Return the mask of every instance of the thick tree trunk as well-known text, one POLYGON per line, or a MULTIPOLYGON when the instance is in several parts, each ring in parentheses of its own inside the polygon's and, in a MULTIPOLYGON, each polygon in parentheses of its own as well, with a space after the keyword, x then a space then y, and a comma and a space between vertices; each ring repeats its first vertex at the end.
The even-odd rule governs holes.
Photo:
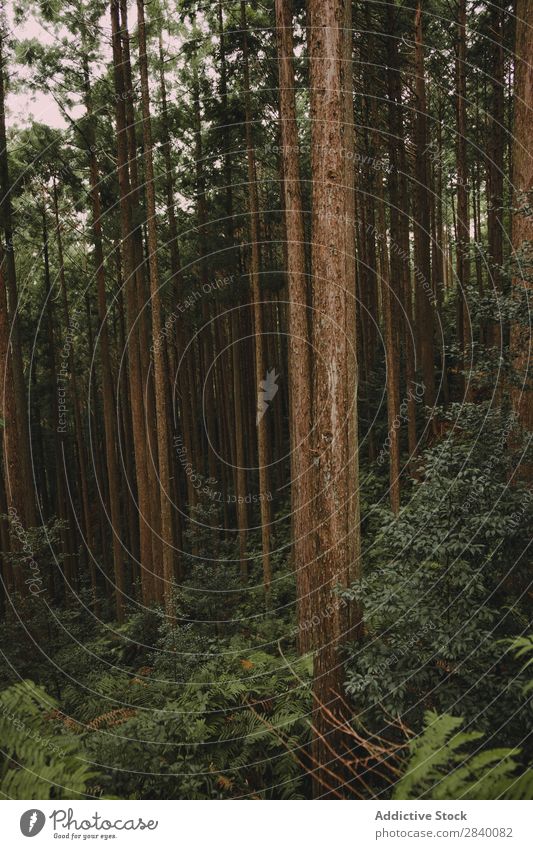
POLYGON ((140 532, 140 551, 143 597, 145 603, 153 602, 154 594, 152 547, 151 504, 148 473, 147 445, 145 425, 143 384, 139 351, 138 306, 134 247, 132 241, 132 227, 130 201, 130 184, 128 172, 128 157, 124 100, 124 86, 118 0, 111 0, 111 14, 117 143, 117 160, 119 184, 121 233, 127 324, 129 381, 138 497, 140 532))
MULTIPOLYGON (((10 337, 11 331, 5 277, 5 253, 2 245, 0 252, 0 413, 4 423, 2 444, 3 452, 3 473, 9 522, 11 549, 17 552, 21 547, 20 536, 16 529, 18 521, 26 529, 27 523, 25 482, 20 472, 20 456, 19 443, 22 435, 18 427, 18 410, 15 391, 15 383, 13 369, 13 356, 10 337)), ((13 567, 13 587, 22 595, 27 595, 27 590, 23 569, 13 567)))
POLYGON ((353 182, 347 180, 345 151, 351 149, 351 117, 347 113, 347 92, 352 86, 351 62, 347 62, 348 49, 347 40, 351 40, 350 4, 345 0, 308 0, 310 63, 313 197, 312 202, 312 262, 314 375, 312 416, 315 460, 314 471, 315 516, 313 524, 316 532, 317 558, 314 568, 313 612, 319 617, 314 673, 315 725, 316 792, 331 782, 325 767, 333 759, 328 745, 336 745, 324 708, 336 713, 343 683, 339 649, 342 643, 354 633, 343 608, 332 591, 338 585, 347 585, 358 572, 360 563, 354 559, 358 546, 358 490, 353 491, 353 458, 357 450, 357 431, 351 420, 355 417, 357 385, 353 361, 356 332, 352 302, 355 292, 355 281, 348 272, 354 252, 354 223, 348 221, 352 207, 353 182))
MULTIPOLYGON (((533 157, 531 151, 531 130, 533 115, 533 40, 531 36, 531 0, 517 0, 516 11, 515 72, 513 170, 514 209, 512 237, 513 258, 515 265, 513 284, 516 291, 528 290, 530 299, 533 286, 533 216, 531 211, 533 203, 533 157)), ((511 330, 511 350, 520 385, 512 391, 513 407, 524 427, 533 432, 532 345, 531 321, 527 325, 515 323, 511 330)))
POLYGON ((18 428, 20 436, 19 453, 19 472, 25 483, 25 512, 27 525, 32 526, 36 524, 36 509, 30 451, 30 436, 23 365, 22 350, 19 323, 19 307, 14 246, 10 181, 6 132, 4 79, 3 32, 0 24, 0 200, 0 219, 5 238, 4 259, 4 277, 7 287, 7 300, 10 331, 10 345, 12 353, 12 368, 18 415, 18 428))

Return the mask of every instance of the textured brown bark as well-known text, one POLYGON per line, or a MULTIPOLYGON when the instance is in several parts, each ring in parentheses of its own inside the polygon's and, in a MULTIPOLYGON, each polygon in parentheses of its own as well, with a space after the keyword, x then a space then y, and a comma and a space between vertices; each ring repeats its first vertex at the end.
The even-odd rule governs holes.
POLYGON ((134 108, 134 90, 130 51, 130 39, 128 27, 128 7, 127 0, 119 0, 120 12, 120 30, 122 57, 123 93, 124 97, 130 193, 128 197, 131 213, 131 239, 133 247, 137 298, 137 325, 139 340, 139 360, 144 399, 144 424, 146 436, 147 477, 150 505, 150 517, 152 549, 152 562, 155 570, 162 562, 161 521, 159 499, 158 466, 158 446, 156 428, 156 410, 153 371, 150 366, 150 294, 146 271, 146 264, 143 246, 143 226, 145 222, 144 210, 141 205, 141 189, 140 184, 136 133, 137 121, 134 108))
MULTIPOLYGON (((489 285, 497 294, 501 289, 501 269, 503 262, 503 234, 504 230, 503 213, 503 188, 505 141, 505 96, 504 31, 505 13, 502 0, 495 0, 491 10, 490 31, 491 44, 490 53, 491 57, 490 76, 491 96, 489 114, 487 162, 488 205, 487 213, 488 245, 490 261, 489 285)), ((500 348, 502 341, 502 329, 497 319, 488 326, 488 344, 500 348)))
POLYGON ((342 689, 342 672, 339 649, 350 633, 350 624, 333 592, 335 585, 345 585, 357 574, 360 564, 354 560, 359 530, 357 526, 357 493, 350 490, 353 480, 352 458, 357 449, 357 433, 349 421, 355 414, 357 386, 353 369, 353 348, 355 341, 355 318, 351 303, 355 282, 347 273, 354 253, 353 222, 348 222, 352 201, 353 186, 347 180, 346 155, 352 144, 346 92, 352 85, 351 63, 346 61, 351 34, 350 5, 346 0, 308 0, 310 63, 313 197, 312 202, 312 258, 314 378, 312 418, 314 429, 314 480, 317 559, 314 569, 313 611, 320 619, 314 670, 315 725, 316 733, 314 751, 317 768, 315 784, 318 790, 326 765, 332 758, 326 738, 329 730, 322 705, 335 712, 342 689))
MULTIPOLYGON (((198 59, 196 49, 192 55, 193 71, 193 103, 195 142, 196 198, 198 229, 200 283, 204 294, 209 289, 209 275, 207 257, 209 250, 207 235, 207 221, 206 188, 204 170, 204 160, 198 67, 198 59)), ((203 430, 208 473, 210 478, 216 479, 217 467, 214 445, 216 438, 216 425, 213 378, 214 374, 211 368, 213 345, 213 338, 208 295, 203 294, 201 303, 204 325, 200 335, 202 349, 204 378, 202 382, 203 390, 202 419, 205 423, 203 430)))
MULTIPOLYGON (((159 601, 164 600, 166 613, 171 615, 173 607, 173 590, 175 559, 171 494, 168 414, 164 348, 163 344, 155 344, 153 349, 155 380, 156 415, 158 450, 161 523, 163 551, 162 574, 163 586, 156 587, 156 597, 159 601)), ((157 253, 158 249, 151 121, 145 21, 143 0, 137 0, 139 51, 139 61, 142 105, 146 204, 147 209, 148 259, 152 308, 152 333, 154 341, 162 342, 161 300, 157 253)))
POLYGON ((90 192, 92 211, 92 234, 96 272, 100 351, 104 421, 106 472, 109 496, 110 520, 111 525, 116 614, 119 621, 124 620, 124 573, 121 537, 121 523, 119 466, 117 452, 117 436, 111 354, 108 324, 105 268, 102 238, 101 205, 99 189, 100 179, 98 163, 96 155, 95 133, 88 61, 85 51, 82 57, 84 77, 84 96, 88 119, 87 131, 89 163, 90 192))
MULTIPOLYGON (((251 257, 250 276, 253 302, 255 361, 255 381, 256 397, 259 397, 261 383, 266 377, 266 364, 264 354, 262 298, 259 279, 260 273, 260 229, 257 179, 252 127, 252 114, 250 92, 250 83, 246 10, 246 3, 241 0, 241 19, 244 77, 245 124, 247 156, 251 246, 251 257)), ((271 582, 270 545, 270 518, 268 459, 267 426, 266 416, 258 416, 257 428, 259 479, 259 493, 261 513, 262 561, 264 590, 268 594, 271 582)))
MULTIPOLYGON (((356 228, 355 213, 356 207, 355 154, 354 81, 353 58, 352 5, 348 1, 344 8, 344 55, 343 60, 344 122, 344 183, 346 194, 346 211, 345 218, 346 240, 345 268, 346 290, 346 307, 344 316, 345 332, 348 345, 346 351, 347 433, 348 448, 347 467, 347 505, 348 516, 347 549, 348 553, 347 576, 348 583, 358 575, 361 555, 359 491, 358 411, 357 313, 356 308, 356 228)), ((346 626, 353 629, 354 636, 358 633, 360 613, 353 605, 346 609, 346 626)))
MULTIPOLYGON (((181 296, 182 282, 181 263, 175 207, 175 201, 168 108, 166 82, 164 70, 164 58, 162 36, 161 30, 159 36, 159 49, 161 100, 161 134, 165 173, 164 178, 169 235, 170 259, 172 290, 178 303, 181 296)), ((171 335, 165 338, 166 357, 168 362, 170 384, 167 388, 167 405, 169 417, 169 438, 172 434, 172 388, 175 378, 180 396, 188 397, 189 393, 187 370, 181 367, 176 375, 177 363, 174 354, 177 350, 179 360, 183 351, 184 327, 178 316, 176 323, 176 346, 171 335)), ((173 511, 174 517, 174 540, 180 550, 182 524, 181 515, 181 497, 177 474, 173 474, 175 489, 175 503, 178 509, 173 511)), ((182 574, 181 560, 178 555, 175 567, 178 579, 182 574)), ((171 471, 174 464, 170 463, 171 471)))
MULTIPOLYGON (((234 231, 233 208, 232 164, 230 155, 231 137, 228 124, 224 119, 224 125, 222 129, 224 150, 225 205, 227 218, 226 225, 229 242, 233 246, 234 231)), ((223 12, 222 0, 218 0, 217 8, 219 44, 220 74, 220 95, 224 117, 228 114, 227 68, 223 12)))
POLYGON ((378 226, 380 235, 379 242, 382 254, 381 262, 382 272, 382 299, 385 329, 385 344, 387 381, 388 436, 390 440, 389 468, 390 472, 390 498, 392 511, 398 514, 400 503, 400 421, 398 417, 400 401, 400 334, 403 338, 405 349, 408 342, 405 317, 402 313, 402 283, 404 275, 403 265, 408 261, 401 252, 403 246, 399 186, 399 148, 403 138, 403 122, 400 109, 401 87, 397 41, 394 36, 395 16, 394 10, 390 4, 387 8, 387 24, 388 28, 387 47, 388 66, 387 72, 388 115, 389 139, 388 143, 389 163, 388 189, 390 205, 390 233, 391 251, 388 257, 384 203, 381 184, 379 188, 378 226))
POLYGON ((276 19, 278 46, 279 90, 285 222, 286 226, 289 328, 289 374, 291 461, 291 497, 293 553, 297 592, 298 645, 301 652, 312 649, 311 608, 311 572, 315 555, 312 528, 312 456, 310 452, 312 375, 309 330, 310 311, 308 301, 305 250, 305 239, 299 164, 299 153, 293 60, 293 32, 292 3, 285 0, 276 0, 276 19))
MULTIPOLYGON (((531 24, 532 0, 517 0, 516 9, 515 72, 513 166, 513 199, 512 246, 515 265, 513 284, 515 290, 529 290, 530 298, 533 287, 533 219, 531 212, 533 197, 533 157, 531 151, 531 130, 533 115, 533 42, 531 24)), ((512 403, 522 425, 533 432, 532 345, 531 321, 527 326, 514 324, 511 329, 511 352, 521 385, 512 391, 512 403)))
MULTIPOLYGON (((7 506, 11 521, 9 527, 10 531, 11 549, 15 552, 21 548, 18 534, 13 529, 13 522, 19 521, 27 528, 26 509, 27 505, 23 478, 20 474, 19 445, 21 435, 18 425, 18 410, 15 392, 15 383, 13 373, 13 357, 10 336, 11 329, 8 309, 5 276, 5 253, 2 245, 0 251, 0 413, 4 423, 2 444, 3 454, 3 472, 7 506)), ((23 596, 27 592, 22 568, 12 568, 13 586, 23 596)))
MULTIPOLYGON (((433 256, 432 271, 436 287, 437 309, 439 315, 444 302, 445 282, 446 248, 445 244, 444 221, 443 178, 443 171, 442 167, 443 155, 442 125, 444 119, 442 101, 439 97, 437 124, 437 159, 434 170, 435 202, 435 233, 436 237, 433 256)), ((445 368, 443 363, 443 381, 445 377, 445 368)))
MULTIPOLYGON (((183 291, 183 285, 177 223, 175 209, 175 198, 166 83, 164 71, 164 58, 161 32, 159 38, 160 79, 161 95, 161 133, 165 172, 164 176, 169 237, 170 264, 173 296, 175 303, 179 305, 183 291)), ((176 374, 172 368, 171 380, 176 382, 182 420, 183 445, 189 462, 198 463, 198 458, 194 452, 194 441, 192 437, 193 425, 191 417, 191 395, 189 379, 189 371, 186 359, 190 356, 190 352, 185 353, 185 326, 180 317, 179 310, 175 310, 175 334, 171 334, 166 340, 169 362, 175 361, 176 374)), ((186 481, 189 507, 196 505, 196 491, 192 485, 191 476, 187 474, 186 481)), ((178 561, 177 567, 179 573, 180 569, 178 561)))
POLYGON ((386 445, 389 455, 389 496, 392 511, 398 515, 400 507, 400 450, 399 411, 400 403, 399 380, 399 357, 396 341, 394 321, 394 306, 391 279, 391 267, 387 243, 386 232, 385 209, 383 197, 383 191, 380 180, 378 191, 378 237, 380 264, 380 275, 383 317, 385 332, 386 380, 387 401, 388 441, 386 445))
POLYGON ((240 327, 240 311, 235 307, 231 313, 231 341, 233 388, 233 406, 235 437, 235 491, 237 499, 237 525, 239 541, 239 555, 241 579, 246 580, 248 572, 248 565, 246 557, 248 518, 246 503, 244 499, 246 492, 246 460, 244 448, 244 425, 243 414, 242 381, 243 374, 241 350, 242 346, 240 327))
POLYGON ((457 91, 456 95, 457 111, 457 280, 457 324, 459 348, 464 354, 463 368, 468 366, 468 358, 471 353, 471 330, 466 291, 470 281, 470 260, 469 256, 470 236, 469 189, 468 180, 467 149, 467 139, 466 44, 466 0, 459 0, 458 9, 456 80, 457 91))
MULTIPOLYGON (((120 455, 123 459, 125 474, 124 487, 125 491, 128 534, 128 547, 132 562, 132 573, 134 581, 140 585, 141 579, 139 564, 140 559, 139 544, 139 530, 138 515, 136 507, 137 501, 137 495, 135 477, 134 447, 127 365, 124 361, 120 370, 120 380, 117 388, 118 396, 119 416, 121 425, 120 440, 120 455)), ((117 243, 115 249, 115 259, 117 279, 117 301, 119 317, 118 330, 118 350, 124 353, 127 349, 124 310, 124 306, 120 250, 117 243)))
POLYGON ((132 239, 132 227, 130 203, 130 184, 128 170, 128 156, 124 102, 124 86, 118 0, 111 0, 111 15, 114 81, 115 85, 115 111, 117 135, 117 160, 119 184, 121 235, 127 322, 128 352, 128 363, 137 484, 140 529, 139 530, 143 599, 148 604, 154 599, 151 518, 151 503, 148 479, 148 467, 143 388, 140 357, 139 353, 138 306, 135 270, 135 257, 132 239))
MULTIPOLYGON (((247 482, 245 459, 242 390, 242 373, 241 354, 242 344, 239 340, 240 334, 240 311, 238 306, 234 306, 230 316, 229 331, 232 343, 229 354, 232 365, 232 392, 234 427, 233 433, 234 445, 234 485, 237 502, 236 506, 240 569, 242 581, 246 580, 248 569, 246 555, 248 520, 247 506, 245 501, 247 482)), ((233 171, 230 153, 231 137, 228 124, 224 121, 223 133, 226 228, 229 246, 235 251, 235 237, 232 176, 233 171)), ((217 8, 218 16, 220 70, 220 95, 224 115, 228 115, 227 65, 222 1, 219 0, 217 8)))
POLYGON ((424 399, 426 406, 432 407, 435 402, 434 350, 434 325, 433 292, 431 277, 431 256, 430 241, 431 237, 428 146, 427 111, 421 3, 417 5, 415 20, 415 80, 416 100, 415 123, 415 144, 416 216, 414 232, 416 294, 416 329, 419 341, 418 350, 424 386, 424 399))
POLYGON ((0 25, 0 200, 0 219, 5 238, 4 259, 4 277, 7 288, 7 300, 10 325, 10 342, 12 353, 12 368, 18 415, 18 428, 20 433, 19 458, 19 475, 22 474, 25 484, 26 501, 25 510, 27 526, 36 526, 36 509, 30 451, 30 435, 28 417, 18 310, 19 310, 14 245, 11 196, 11 187, 9 171, 6 131, 3 40, 2 24, 0 25))

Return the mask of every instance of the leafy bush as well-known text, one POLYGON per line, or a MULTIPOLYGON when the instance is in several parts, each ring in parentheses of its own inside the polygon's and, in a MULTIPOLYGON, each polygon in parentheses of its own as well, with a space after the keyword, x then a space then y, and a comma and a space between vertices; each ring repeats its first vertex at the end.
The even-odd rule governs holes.
MULTIPOLYGON (((365 575, 343 594, 364 605, 365 633, 363 641, 347 648, 347 690, 360 708, 383 722, 383 711, 404 716, 409 723, 420 724, 425 709, 458 713, 486 728, 502 715, 513 717, 518 730, 522 715, 514 711, 521 696, 520 687, 509 673, 514 664, 496 641, 524 630, 529 619, 522 600, 529 582, 524 554, 533 531, 531 496, 518 481, 509 482, 520 445, 514 419, 503 411, 493 411, 486 405, 462 405, 461 411, 454 405, 439 417, 445 428, 445 437, 422 454, 408 493, 409 499, 397 518, 381 509, 382 528, 365 543, 365 575)), ((510 720, 508 734, 513 734, 510 720)))

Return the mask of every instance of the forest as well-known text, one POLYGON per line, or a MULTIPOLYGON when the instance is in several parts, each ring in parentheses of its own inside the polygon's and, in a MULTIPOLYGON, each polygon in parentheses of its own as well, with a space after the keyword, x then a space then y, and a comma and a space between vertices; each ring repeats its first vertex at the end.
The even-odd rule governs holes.
POLYGON ((531 321, 533 273, 533 0, 0 0, 0 797, 4 799, 175 799, 330 800, 533 799, 533 584, 533 378, 531 321))

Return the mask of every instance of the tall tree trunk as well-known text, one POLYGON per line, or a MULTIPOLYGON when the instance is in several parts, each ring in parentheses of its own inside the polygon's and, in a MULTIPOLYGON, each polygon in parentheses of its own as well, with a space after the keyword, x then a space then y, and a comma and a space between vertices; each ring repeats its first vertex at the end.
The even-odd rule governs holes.
MULTIPOLYGON (((503 264, 503 234, 504 230, 503 213, 504 200, 503 195, 504 162, 505 146, 504 138, 505 124, 505 76, 504 53, 504 33, 505 11, 501 0, 495 0, 491 10, 490 26, 491 48, 490 80, 491 86, 491 101, 489 115, 488 138, 488 171, 487 175, 488 189, 487 213, 488 245, 490 262, 489 277, 493 291, 497 296, 501 289, 501 268, 503 264)), ((499 348, 502 343, 502 329, 496 317, 488 329, 488 344, 499 348)))
MULTIPOLYGON (((466 0, 459 0, 458 7, 456 80, 457 90, 457 255, 457 279, 458 283, 457 304, 457 326, 459 346, 463 356, 463 368, 467 368, 468 363, 466 358, 471 356, 471 330, 467 298, 467 288, 470 278, 470 260, 469 256, 470 238, 469 196, 468 185, 467 144, 467 122, 466 109, 467 105, 466 76, 466 0)), ((467 398, 471 394, 467 390, 467 398)))
MULTIPOLYGON (((162 344, 153 345, 155 382, 161 521, 163 550, 163 590, 155 593, 159 600, 164 600, 166 612, 172 614, 174 571, 174 551, 169 451, 169 427, 164 349, 162 344)), ((149 88, 145 21, 143 0, 137 0, 140 75, 143 122, 143 132, 148 239, 150 287, 152 306, 152 334, 154 340, 162 340, 161 297, 159 284, 156 212, 149 88)))
POLYGON ((146 438, 147 475, 150 506, 150 517, 152 549, 152 560, 155 570, 162 561, 161 523, 159 495, 155 393, 153 375, 150 365, 150 301, 149 284, 146 277, 146 265, 143 244, 143 226, 145 222, 145 214, 141 204, 141 188, 139 176, 136 130, 137 123, 134 106, 135 100, 130 51, 130 39, 128 27, 128 0, 119 0, 123 82, 130 192, 128 199, 130 205, 132 230, 131 239, 133 247, 137 297, 137 317, 136 321, 138 329, 140 372, 144 397, 144 423, 146 438))
POLYGON ((57 389, 51 400, 50 420, 52 424, 56 490, 55 513, 61 522, 60 535, 64 566, 62 570, 64 578, 64 588, 65 600, 68 605, 72 604, 75 590, 74 582, 75 568, 73 549, 71 542, 71 524, 66 482, 66 470, 68 466, 68 457, 66 413, 59 410, 61 406, 66 408, 67 390, 67 382, 64 376, 58 373, 57 361, 54 302, 52 297, 49 256, 47 214, 43 199, 42 213, 42 226, 44 273, 44 302, 47 352, 47 362, 50 384, 57 389))
POLYGON ((118 622, 124 621, 124 572, 121 536, 121 521, 119 467, 117 451, 117 436, 110 341, 109 336, 105 269, 103 252, 99 169, 96 154, 96 139, 87 52, 83 51, 82 58, 84 78, 84 96, 88 119, 87 130, 88 144, 90 192, 92 211, 92 236, 96 269, 97 298, 98 312, 104 422, 106 469, 110 511, 114 578, 115 582, 115 605, 118 622))
POLYGON ((297 599, 298 644, 301 651, 306 652, 312 648, 310 577, 315 554, 313 536, 308 532, 312 525, 312 457, 310 452, 312 375, 309 330, 310 309, 308 304, 304 225, 299 164, 299 153, 293 60, 293 30, 292 3, 288 0, 276 0, 276 20, 278 44, 279 88, 282 151, 284 206, 286 228, 289 324, 289 374, 291 465, 291 509, 294 565, 296 576, 297 599))
POLYGON ((386 445, 389 453, 389 493, 391 508, 394 514, 398 514, 400 507, 400 450, 399 413, 400 403, 399 380, 399 353, 397 347, 394 319, 395 305, 391 279, 391 267, 388 248, 382 183, 379 175, 377 208, 378 240, 380 256, 380 275, 383 317, 385 330, 385 347, 388 433, 386 445))
POLYGON ((351 91, 352 77, 347 41, 351 41, 351 5, 345 0, 308 0, 309 34, 312 174, 313 180, 312 216, 312 258, 314 374, 312 415, 315 461, 314 469, 315 519, 317 560, 314 569, 313 611, 320 619, 314 669, 315 725, 316 789, 328 781, 326 766, 332 759, 329 748, 334 740, 324 707, 335 713, 342 690, 342 672, 339 649, 351 632, 350 624, 333 592, 335 586, 348 584, 360 568, 353 555, 358 547, 358 490, 350 491, 353 484, 352 458, 357 451, 357 430, 348 423, 356 413, 357 384, 353 361, 356 329, 351 301, 355 293, 355 282, 348 273, 348 257, 354 256, 354 230, 347 225, 352 205, 353 186, 347 179, 345 150, 351 149, 351 117, 347 113, 347 88, 351 91))
MULTIPOLYGON (((246 14, 246 3, 241 0, 241 20, 244 74, 245 123, 249 192, 249 200, 251 244, 251 262, 250 273, 253 303, 254 329, 256 395, 259 404, 262 383, 268 381, 264 354, 262 298, 260 284, 260 235, 259 206, 256 167, 252 126, 252 115, 250 91, 248 36, 246 14)), ((259 492, 261 515, 262 558, 264 590, 268 596, 271 582, 270 543, 271 522, 269 496, 268 465, 267 419, 259 408, 256 420, 257 430, 259 479, 259 492)))
MULTIPOLYGON (((231 350, 233 377, 233 407, 235 426, 234 438, 235 442, 234 479, 237 513, 237 526, 239 542, 239 553, 241 576, 244 580, 247 575, 246 547, 247 543, 248 513, 245 499, 246 493, 246 482, 242 390, 242 364, 240 334, 240 308, 234 305, 230 316, 231 350)), ((224 119, 223 134, 226 228, 228 241, 233 253, 235 237, 234 232, 233 188, 232 163, 230 154, 231 138, 228 122, 224 119)), ((222 1, 218 0, 218 22, 220 46, 220 95, 224 116, 228 115, 229 109, 227 83, 227 68, 222 1)))
POLYGON ((128 349, 128 363, 138 497, 140 532, 140 551, 143 597, 146 604, 153 601, 154 596, 151 513, 146 434, 145 425, 143 385, 139 350, 138 307, 134 246, 132 238, 132 222, 131 218, 126 121, 124 106, 124 86, 118 0, 111 0, 111 16, 117 140, 117 162, 119 183, 122 254, 124 265, 124 284, 126 292, 126 306, 128 349))
POLYGON ((96 553, 91 518, 89 496, 87 463, 81 413, 80 401, 74 356, 73 335, 66 283, 62 234, 59 210, 59 205, 57 184, 54 177, 53 184, 53 202, 61 295, 66 333, 66 343, 68 347, 68 356, 74 419, 76 445, 79 471, 79 483, 82 511, 82 528, 84 539, 82 558, 85 567, 89 567, 93 600, 93 608, 96 608, 96 571, 94 559, 96 553))
MULTIPOLYGON (((208 292, 209 286, 207 224, 206 186, 204 171, 204 161, 198 66, 198 56, 195 48, 192 58, 193 68, 193 104, 195 139, 196 197, 198 228, 200 281, 202 292, 208 292)), ((213 337, 208 296, 204 294, 201 300, 202 316, 204 324, 200 335, 204 365, 203 396, 204 401, 202 405, 203 413, 202 420, 205 421, 204 433, 206 446, 208 476, 216 480, 217 471, 215 447, 216 435, 216 421, 214 403, 214 371, 210 367, 213 356, 213 337)))
POLYGON ((0 219, 5 238, 4 259, 5 279, 7 286, 7 300, 10 331, 10 345, 12 352, 12 367, 15 395, 18 413, 18 429, 20 434, 19 447, 19 471, 25 483, 25 513, 27 525, 32 526, 36 524, 36 512, 30 451, 30 436, 23 365, 22 350, 19 323, 19 310, 13 232, 10 177, 9 173, 6 128, 4 76, 4 35, 0 24, 0 201, 0 219))
POLYGON ((421 0, 418 1, 415 19, 415 81, 416 97, 415 130, 416 155, 415 160, 416 196, 417 217, 414 229, 417 333, 419 337, 419 350, 424 388, 424 399, 426 406, 432 407, 435 402, 433 289, 431 281, 430 214, 427 109, 424 55, 421 0))
MULTIPOLYGON (((533 40, 531 36, 531 0, 517 0, 516 9, 515 70, 513 169, 514 210, 512 230, 512 245, 515 267, 513 283, 515 290, 526 290, 530 298, 533 287, 533 217, 532 213, 533 197, 533 158, 531 154, 531 127, 533 115, 533 40)), ((523 325, 516 323, 511 328, 511 352, 521 385, 512 391, 513 407, 522 425, 531 432, 533 428, 533 400, 531 354, 532 341, 531 324, 523 325)))
MULTIPOLYGON (((3 474, 8 512, 11 549, 16 552, 21 549, 20 535, 16 530, 18 521, 27 528, 27 505, 24 479, 20 472, 20 458, 19 443, 23 435, 18 426, 18 413, 13 366, 13 355, 10 337, 11 333, 10 318, 8 309, 5 276, 6 259, 3 244, 0 249, 0 412, 4 423, 2 444, 3 452, 3 474)), ((22 567, 13 569, 13 583, 15 588, 21 595, 25 595, 27 591, 22 567)))

